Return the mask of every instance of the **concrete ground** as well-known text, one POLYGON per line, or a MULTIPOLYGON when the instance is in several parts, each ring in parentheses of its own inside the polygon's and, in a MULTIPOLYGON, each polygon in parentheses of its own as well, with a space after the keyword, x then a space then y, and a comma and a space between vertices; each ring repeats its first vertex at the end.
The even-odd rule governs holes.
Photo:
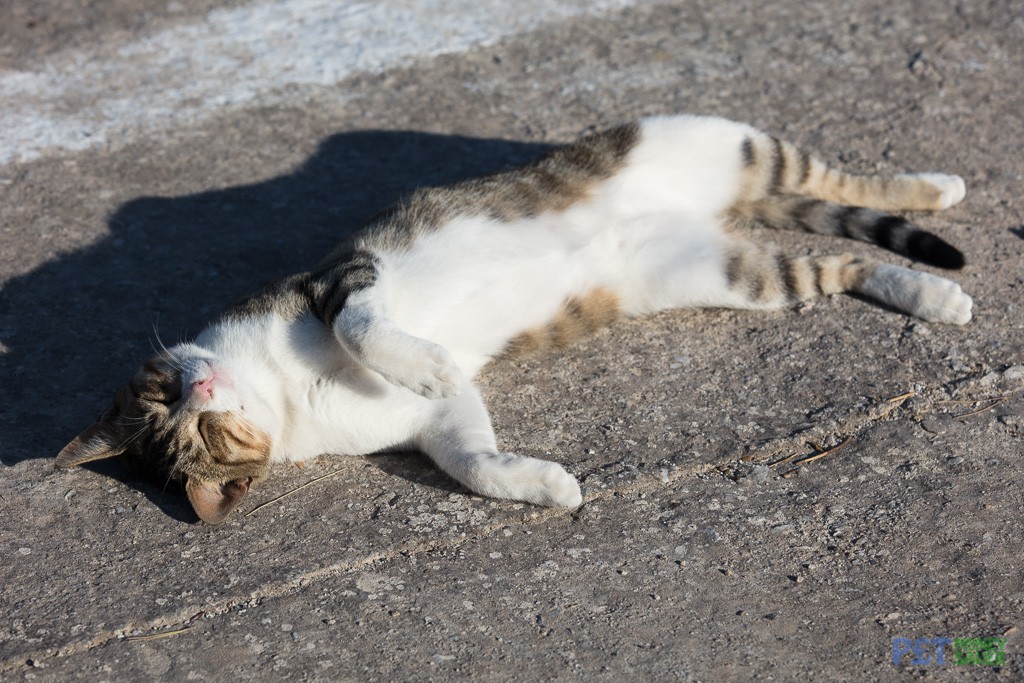
MULTIPOLYGON (((1024 673, 1024 457, 1024 120, 1024 3, 911 1, 561 2, 328 2, 321 0, 72 3, 11 0, 0 5, 0 559, 0 678, 7 680, 432 680, 643 679, 676 680, 1020 679, 1024 673), (449 481, 416 454, 322 459, 306 469, 282 468, 221 528, 199 525, 182 497, 129 479, 115 462, 70 472, 53 470, 52 456, 94 418, 155 342, 188 337, 215 311, 266 281, 311 264, 343 233, 410 188, 506 167, 586 130, 649 114, 683 111, 715 114, 754 123, 855 172, 929 170, 959 173, 968 183, 966 202, 918 222, 963 247, 970 265, 952 275, 975 299, 975 319, 964 328, 926 324, 847 296, 773 314, 722 311, 674 312, 618 324, 558 357, 492 364, 482 379, 503 448, 562 462, 585 486, 585 504, 573 512, 477 498, 449 481), (1005 637, 1005 660, 996 668, 892 660, 893 638, 1005 637)), ((798 251, 877 250, 826 239, 761 233, 798 251)))

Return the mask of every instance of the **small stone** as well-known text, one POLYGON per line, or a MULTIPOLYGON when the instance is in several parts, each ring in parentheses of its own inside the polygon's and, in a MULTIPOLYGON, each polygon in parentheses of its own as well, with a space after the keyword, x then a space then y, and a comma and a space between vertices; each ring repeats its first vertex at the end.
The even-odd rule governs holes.
POLYGON ((924 418, 919 422, 923 429, 933 434, 941 434, 947 431, 951 419, 945 415, 932 415, 924 418))
POLYGON ((989 372, 980 379, 979 382, 982 386, 990 387, 994 386, 999 380, 1001 377, 1000 373, 996 372, 989 372))
POLYGON ((1016 365, 1007 369, 1003 374, 1004 378, 1011 380, 1019 380, 1024 379, 1024 365, 1016 365))
POLYGON ((33 551, 29 548, 27 547, 23 547, 18 549, 18 554, 24 556, 30 555, 33 551))

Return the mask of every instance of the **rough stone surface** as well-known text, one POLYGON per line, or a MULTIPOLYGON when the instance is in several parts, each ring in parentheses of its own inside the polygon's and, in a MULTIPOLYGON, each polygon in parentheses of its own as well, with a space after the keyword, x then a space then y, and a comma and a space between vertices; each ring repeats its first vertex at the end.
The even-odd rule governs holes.
MULTIPOLYGON (((491 44, 260 101, 151 135, 137 134, 97 148, 0 166, 0 584, 0 676, 6 680, 283 679, 444 679, 895 680, 913 672, 942 680, 979 674, 958 666, 892 666, 892 638, 1006 636, 1006 664, 987 675, 1006 681, 1024 676, 1024 491, 1024 215, 1020 195, 1024 163, 1024 2, 694 2, 652 3, 558 22, 491 44), (964 328, 922 323, 847 296, 773 314, 724 311, 673 312, 617 324, 558 357, 493 364, 481 379, 503 448, 560 461, 582 481, 586 503, 570 513, 470 496, 415 455, 323 459, 304 469, 283 468, 222 528, 198 525, 182 497, 130 480, 114 462, 72 472, 54 471, 51 457, 99 412, 160 334, 167 342, 195 333, 210 314, 263 283, 315 261, 340 235, 410 188, 507 167, 579 132, 643 115, 679 111, 709 113, 752 122, 853 171, 946 171, 964 176, 969 194, 963 205, 918 221, 964 248, 970 265, 952 276, 975 298, 975 319, 964 328), (256 506, 328 472, 336 474, 256 511, 256 506)), ((204 10, 243 2, 65 4, 9 0, 0 11, 0 77, 60 56, 67 45, 107 57, 148 28, 200 21, 204 10)), ((798 252, 838 250, 838 241, 760 232, 798 252)))

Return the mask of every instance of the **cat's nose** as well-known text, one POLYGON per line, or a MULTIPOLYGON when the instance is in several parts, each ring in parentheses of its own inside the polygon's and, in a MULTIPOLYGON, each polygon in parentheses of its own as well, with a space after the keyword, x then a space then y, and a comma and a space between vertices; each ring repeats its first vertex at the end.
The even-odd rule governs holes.
POLYGON ((192 392, 198 397, 203 400, 210 400, 213 398, 214 390, 214 379, 212 377, 196 381, 192 383, 192 392))

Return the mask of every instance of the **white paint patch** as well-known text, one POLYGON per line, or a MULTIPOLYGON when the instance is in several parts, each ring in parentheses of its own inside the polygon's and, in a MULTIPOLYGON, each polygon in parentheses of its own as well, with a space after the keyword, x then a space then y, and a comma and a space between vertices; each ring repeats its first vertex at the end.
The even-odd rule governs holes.
POLYGON ((468 50, 566 18, 597 15, 632 5, 639 0, 386 0, 375 2, 334 0, 281 0, 210 12, 201 22, 172 28, 118 48, 104 46, 88 52, 69 52, 52 59, 37 71, 0 74, 0 163, 38 158, 50 150, 80 150, 106 144, 119 144, 140 133, 195 122, 227 107, 280 102, 296 96, 295 88, 329 87, 359 72, 377 72, 425 57, 468 50))

